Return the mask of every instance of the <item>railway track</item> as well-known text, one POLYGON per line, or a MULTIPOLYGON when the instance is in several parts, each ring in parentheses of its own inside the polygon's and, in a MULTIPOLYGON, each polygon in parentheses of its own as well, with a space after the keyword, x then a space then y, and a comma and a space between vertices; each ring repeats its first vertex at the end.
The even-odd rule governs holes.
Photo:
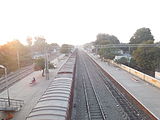
MULTIPOLYGON (((119 104, 127 114, 128 115, 130 119, 135 120, 148 120, 150 119, 149 116, 148 116, 140 110, 137 107, 127 100, 125 96, 123 96, 123 95, 111 82, 101 71, 97 65, 96 67, 96 73, 98 73, 101 77, 105 84, 106 89, 108 89, 112 95, 119 104)), ((89 58, 90 62, 92 62, 94 65, 94 62, 90 59, 92 58, 89 58)))
POLYGON ((30 66, 25 67, 15 72, 8 75, 7 78, 2 77, 0 80, 0 92, 4 91, 7 87, 8 86, 9 87, 15 83, 20 80, 34 71, 33 66, 34 65, 30 65, 30 66))
POLYGON ((98 74, 95 73, 95 68, 91 68, 88 62, 89 62, 84 55, 80 54, 80 56, 81 60, 79 61, 83 64, 80 64, 81 68, 81 72, 79 71, 82 75, 81 75, 83 79, 83 87, 84 89, 86 106, 87 106, 86 110, 88 114, 88 120, 117 120, 115 119, 122 120, 127 120, 128 117, 127 116, 125 112, 119 107, 117 107, 117 103, 110 94, 109 92, 106 92, 106 89, 103 83, 98 81, 99 82, 95 81, 102 78, 99 78, 98 74), (97 84, 98 82, 98 86, 97 84))
POLYGON ((97 67, 97 72, 101 71, 102 75, 104 79, 103 80, 106 85, 112 94, 119 103, 123 108, 128 115, 129 115, 130 119, 137 120, 158 120, 158 118, 144 106, 130 93, 125 89, 109 74, 100 67, 92 58, 87 55, 92 63, 97 67))
POLYGON ((106 117, 105 116, 102 109, 101 105, 99 101, 99 99, 97 95, 93 86, 92 85, 91 81, 87 81, 91 83, 87 83, 87 85, 84 80, 83 84, 85 93, 85 95, 87 106, 88 116, 89 120, 105 120, 106 117))
POLYGON ((134 104, 125 97, 122 93, 112 82, 104 73, 94 61, 87 55, 83 52, 80 52, 79 55, 79 66, 78 64, 79 69, 77 74, 80 74, 78 80, 79 78, 79 83, 76 83, 83 87, 83 92, 81 89, 81 93, 77 93, 86 97, 77 97, 81 100, 76 100, 81 104, 77 106, 77 109, 81 111, 83 114, 79 114, 79 111, 78 111, 77 111, 77 115, 76 120, 151 120, 151 118, 134 104), (87 113, 87 117, 80 117, 80 115, 85 115, 83 112, 84 111, 87 113), (80 110, 78 107, 80 105, 84 107, 80 107, 84 110, 80 110))
POLYGON ((87 73, 90 74, 90 81, 92 81, 92 86, 95 86, 95 91, 97 91, 97 97, 98 95, 101 100, 102 101, 98 101, 100 102, 104 112, 106 120, 107 120, 113 119, 110 115, 110 114, 114 114, 118 117, 116 118, 115 116, 115 119, 120 119, 127 120, 129 119, 128 115, 124 112, 123 108, 119 105, 117 101, 112 95, 110 91, 102 81, 103 78, 97 73, 101 73, 100 69, 98 72, 94 65, 91 60, 87 58, 87 57, 86 55, 87 61, 85 58, 84 62, 85 60, 84 64, 86 61, 85 68, 88 69, 89 69, 87 73), (113 109, 112 111, 111 109, 109 110, 107 107, 109 107, 113 109), (110 99, 106 98, 109 97, 110 97, 110 99), (113 103, 110 102, 113 101, 113 103), (111 111, 111 113, 109 112, 110 111, 111 111), (89 66, 91 67, 88 67, 89 66), (110 103, 107 103, 108 102, 110 103), (109 104, 111 105, 108 105, 109 104), (115 113, 112 113, 113 112, 115 113))

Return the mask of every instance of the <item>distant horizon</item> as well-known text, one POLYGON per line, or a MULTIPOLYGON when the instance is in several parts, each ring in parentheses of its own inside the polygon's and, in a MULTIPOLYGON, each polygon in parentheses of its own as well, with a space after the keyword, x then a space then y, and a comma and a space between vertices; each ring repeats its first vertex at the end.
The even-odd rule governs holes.
MULTIPOLYGON (((85 44, 88 43, 89 43, 93 42, 97 39, 93 40, 89 42, 87 42, 83 44, 75 45, 77 44, 67 43, 63 43, 53 42, 49 41, 49 43, 46 39, 46 41, 48 44, 55 43, 56 43, 61 46, 61 45, 66 44, 68 44, 76 46, 80 46, 85 44)), ((3 43, 4 42, 0 42, 0 46, 7 44, 7 43, 15 40, 19 40, 23 45, 27 45, 27 44, 26 40, 22 41, 18 39, 12 39, 14 40, 6 41, 3 43)), ((34 36, 32 39, 33 41, 32 40, 33 44, 35 41, 34 36)), ((131 41, 125 42, 121 42, 119 39, 120 43, 128 43, 131 41)), ((160 42, 159 40, 158 42, 155 38, 154 43, 159 42, 160 42)), ((96 35, 101 34, 108 34, 106 33, 99 33, 96 35)), ((153 33, 152 35, 154 36, 153 33)), ((118 38, 117 35, 116 37, 118 38)), ((29 35, 28 37, 30 37, 29 35)), ((36 36, 35 35, 35 37, 36 37, 36 36)), ((27 37, 26 38, 27 40, 27 37)))

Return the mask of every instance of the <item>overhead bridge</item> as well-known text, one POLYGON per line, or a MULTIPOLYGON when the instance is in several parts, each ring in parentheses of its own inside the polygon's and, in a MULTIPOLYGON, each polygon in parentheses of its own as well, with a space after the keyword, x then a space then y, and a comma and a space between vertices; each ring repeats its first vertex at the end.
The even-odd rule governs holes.
POLYGON ((95 48, 116 48, 127 47, 131 48, 132 47, 160 47, 160 44, 132 44, 123 43, 119 44, 114 44, 100 45, 95 45, 95 48))

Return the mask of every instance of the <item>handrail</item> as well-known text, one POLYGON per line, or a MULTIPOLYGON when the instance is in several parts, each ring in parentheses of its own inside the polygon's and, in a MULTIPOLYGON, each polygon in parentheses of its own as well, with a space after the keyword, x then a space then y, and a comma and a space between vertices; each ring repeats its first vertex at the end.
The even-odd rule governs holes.
POLYGON ((15 111, 20 110, 20 109, 24 103, 24 100, 22 100, 10 99, 10 106, 8 103, 8 98, 0 98, 0 110, 5 111, 10 110, 14 110, 15 111))

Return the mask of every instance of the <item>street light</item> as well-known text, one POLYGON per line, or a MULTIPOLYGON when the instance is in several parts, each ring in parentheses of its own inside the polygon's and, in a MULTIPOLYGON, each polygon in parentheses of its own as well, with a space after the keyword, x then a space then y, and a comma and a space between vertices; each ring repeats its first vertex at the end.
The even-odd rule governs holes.
POLYGON ((6 86, 7 90, 8 102, 9 107, 10 106, 10 102, 9 91, 8 87, 7 74, 7 68, 5 66, 1 65, 0 64, 0 68, 4 69, 5 74, 6 86))
POLYGON ((45 46, 45 70, 46 76, 46 80, 49 80, 49 71, 48 58, 48 51, 46 47, 46 44, 45 46))

